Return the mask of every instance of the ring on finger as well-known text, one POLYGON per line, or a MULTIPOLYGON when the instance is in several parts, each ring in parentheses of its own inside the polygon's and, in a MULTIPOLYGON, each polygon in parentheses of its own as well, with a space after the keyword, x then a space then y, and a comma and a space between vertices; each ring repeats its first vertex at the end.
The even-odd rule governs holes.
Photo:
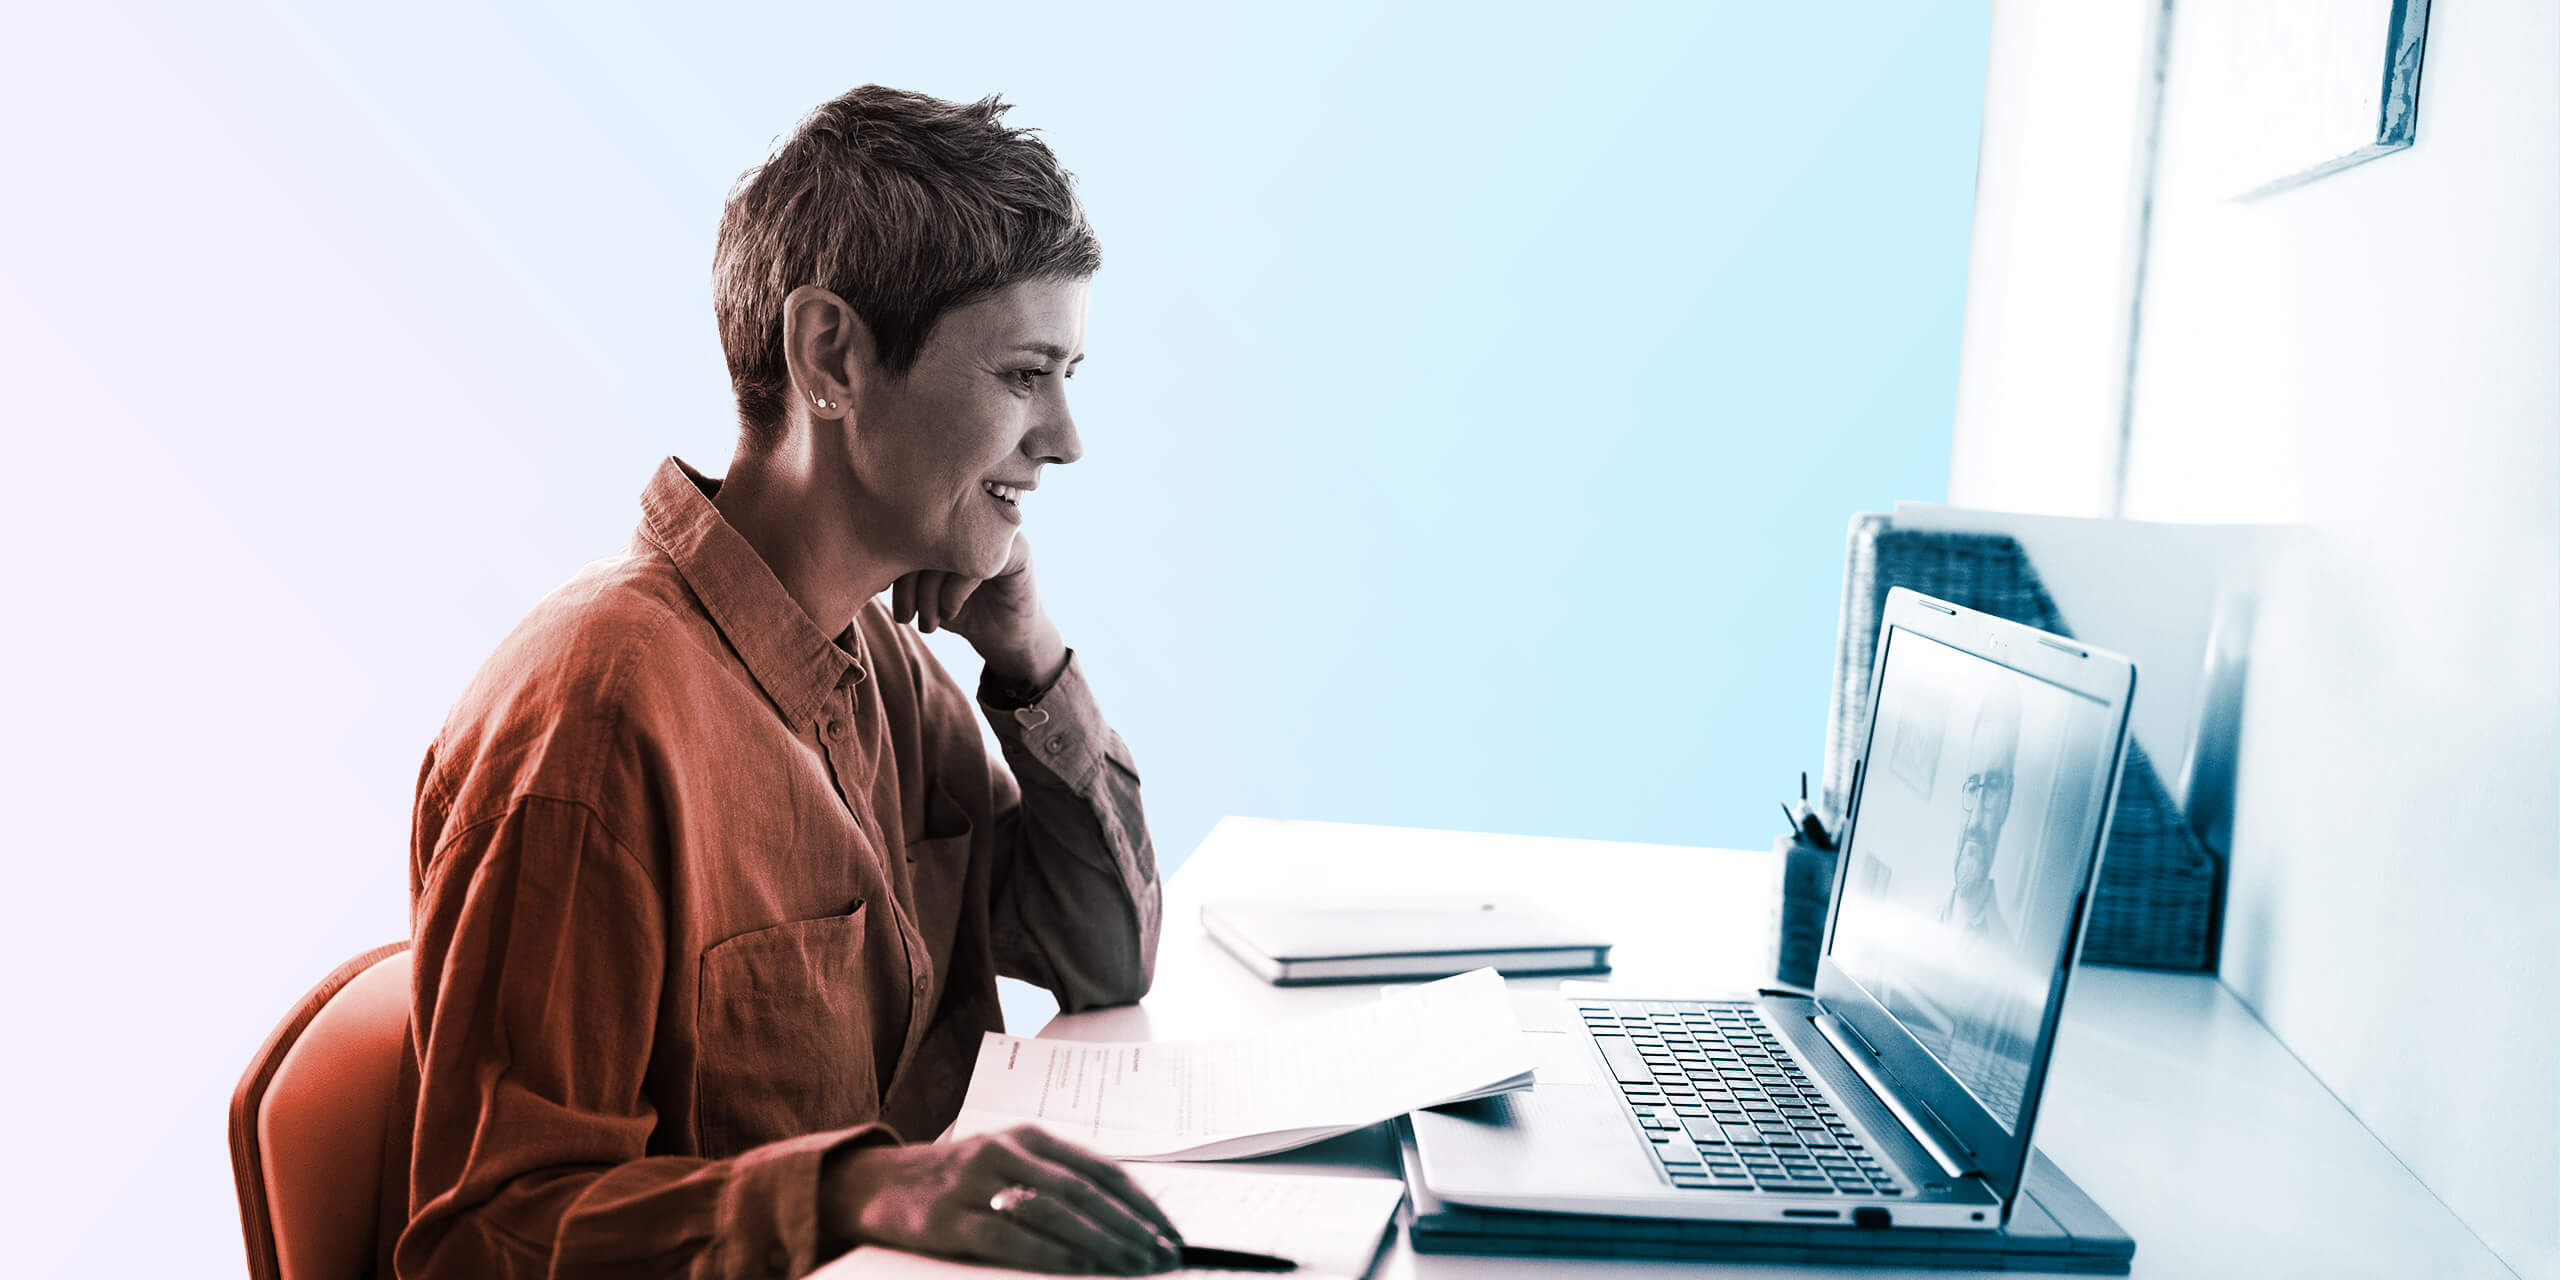
POLYGON ((1004 1187, 993 1194, 988 1201, 989 1210, 1001 1214, 1011 1214, 1027 1203, 1038 1198, 1040 1193, 1029 1187, 1018 1183, 1004 1187))

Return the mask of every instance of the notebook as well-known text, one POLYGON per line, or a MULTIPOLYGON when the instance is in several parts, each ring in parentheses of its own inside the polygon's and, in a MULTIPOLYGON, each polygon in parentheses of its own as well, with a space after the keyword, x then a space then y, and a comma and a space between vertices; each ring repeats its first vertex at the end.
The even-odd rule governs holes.
MULTIPOLYGON (((1132 1164, 1125 1171, 1170 1216, 1186 1243, 1275 1254, 1297 1261, 1296 1280, 1360 1280, 1373 1268, 1387 1231, 1404 1197, 1403 1183, 1391 1178, 1249 1172, 1178 1164, 1132 1164)), ((993 1280, 1027 1273, 876 1248, 860 1248, 813 1272, 811 1280, 993 1280)), ((1236 1272, 1185 1270, 1157 1274, 1176 1277, 1237 1276, 1236 1272)))
POLYGON ((1606 971, 1610 944, 1605 938, 1550 913, 1523 905, 1467 898, 1360 900, 1232 900, 1205 904, 1201 916, 1205 931, 1257 975, 1278 986, 1441 977, 1479 968, 1495 968, 1507 976, 1606 971))
MULTIPOLYGON (((1442 1201, 1416 1180, 1399 1218, 1407 1225, 1414 1252, 1758 1262, 2127 1275, 2136 1245, 2120 1226, 2040 1152, 2031 1159, 2017 1205, 2003 1229, 1989 1232, 1917 1227, 1865 1231, 1652 1218, 1634 1218, 1475 1209, 1442 1201)), ((1416 1163, 1409 1129, 1398 1124, 1407 1169, 1416 1163)))

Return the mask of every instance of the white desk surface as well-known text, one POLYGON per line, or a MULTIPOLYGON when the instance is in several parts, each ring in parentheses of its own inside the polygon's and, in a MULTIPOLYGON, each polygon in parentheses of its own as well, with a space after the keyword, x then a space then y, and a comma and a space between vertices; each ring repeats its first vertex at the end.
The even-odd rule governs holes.
MULTIPOLYGON (((2513 1274, 2214 978, 2093 967, 2074 975, 2040 1122, 2037 1144, 2136 1239, 2136 1277, 2507 1277, 2513 1274)), ((1155 988, 1141 1005, 1056 1017, 1040 1034, 1096 1041, 1221 1036, 1376 995, 1373 985, 1278 989, 1257 979, 1200 932, 1198 907, 1220 897, 1474 893, 1525 897, 1615 933, 1613 985, 1647 996, 1750 992, 1767 972, 1778 859, 1770 853, 1252 819, 1227 818, 1168 882, 1155 988)), ((1383 1280, 1552 1276, 1716 1273, 1798 1280, 1820 1268, 1415 1254, 1399 1235, 1375 1274, 1383 1280)), ((1257 1163, 1284 1169, 1395 1172, 1393 1146, 1383 1126, 1257 1163)), ((1992 1274, 1844 1267, 1839 1274, 1879 1278, 1992 1274)))

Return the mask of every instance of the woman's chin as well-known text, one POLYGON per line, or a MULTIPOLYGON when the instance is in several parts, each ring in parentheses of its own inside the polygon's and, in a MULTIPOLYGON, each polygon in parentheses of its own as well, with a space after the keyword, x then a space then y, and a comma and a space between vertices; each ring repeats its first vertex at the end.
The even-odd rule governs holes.
POLYGON ((1014 530, 1007 529, 1000 538, 992 539, 972 549, 972 554, 962 558, 969 562, 967 566, 957 571, 973 578, 990 579, 1002 573, 1009 564, 1013 548, 1014 530))

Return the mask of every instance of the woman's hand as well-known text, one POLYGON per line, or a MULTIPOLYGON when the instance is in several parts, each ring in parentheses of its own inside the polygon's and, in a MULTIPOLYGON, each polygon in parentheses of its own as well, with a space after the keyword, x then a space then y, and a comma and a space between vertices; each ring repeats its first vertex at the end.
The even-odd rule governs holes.
POLYGON ((916 571, 894 581, 890 611, 897 622, 913 621, 922 632, 948 628, 968 641, 986 662, 989 672, 1006 683, 1035 686, 1048 684, 1065 662, 1065 645, 1039 601, 1027 539, 1017 532, 1007 563, 995 576, 981 580, 942 571, 916 571))
POLYGON ((1169 1269, 1178 1263, 1178 1238, 1168 1217, 1109 1160, 1026 1125, 953 1143, 858 1147, 832 1154, 820 1181, 820 1219, 838 1238, 1034 1271, 1138 1274, 1169 1269))

